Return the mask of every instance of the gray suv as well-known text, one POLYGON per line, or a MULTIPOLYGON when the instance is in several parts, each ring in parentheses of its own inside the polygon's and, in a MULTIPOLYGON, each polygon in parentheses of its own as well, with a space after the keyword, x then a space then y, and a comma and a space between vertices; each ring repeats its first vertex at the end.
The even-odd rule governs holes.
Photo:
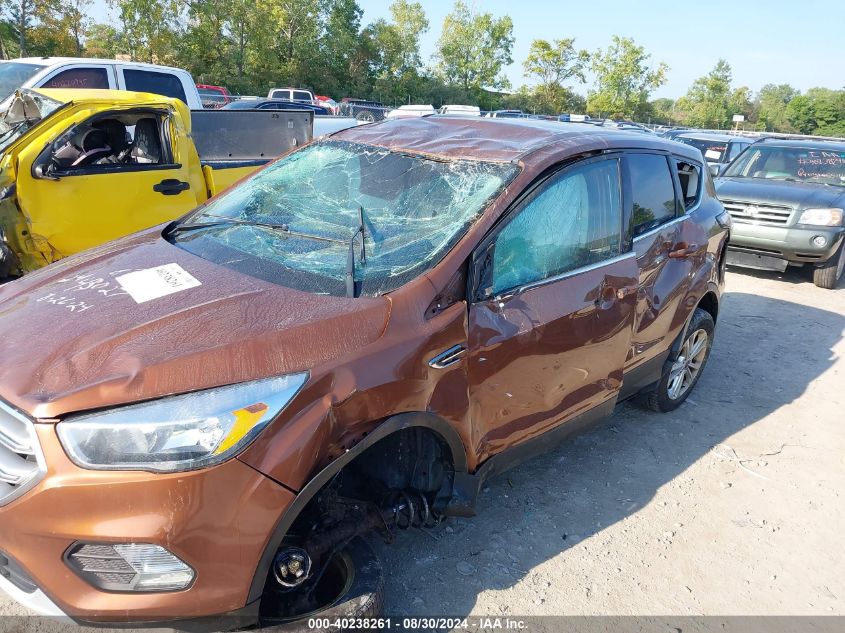
POLYGON ((845 142, 771 139, 757 142, 734 161, 716 181, 717 193, 733 220, 727 263, 759 269, 783 271, 790 265, 812 267, 814 283, 821 288, 834 289, 845 268, 845 259, 843 215, 845 211, 845 142))

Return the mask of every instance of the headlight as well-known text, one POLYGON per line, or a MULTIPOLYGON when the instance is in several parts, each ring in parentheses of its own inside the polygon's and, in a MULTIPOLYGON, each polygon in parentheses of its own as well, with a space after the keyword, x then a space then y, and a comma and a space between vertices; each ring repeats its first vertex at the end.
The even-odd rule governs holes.
POLYGON ((843 213, 843 209, 839 208, 817 208, 813 209, 807 209, 802 212, 798 223, 817 226, 838 226, 842 225, 843 213))
POLYGON ((279 414, 307 380, 307 372, 186 394, 114 409, 100 413, 69 418, 57 425, 57 432, 62 444, 72 461, 83 468, 114 470, 147 470, 165 472, 191 470, 222 462, 238 453, 251 442, 266 425, 279 414))

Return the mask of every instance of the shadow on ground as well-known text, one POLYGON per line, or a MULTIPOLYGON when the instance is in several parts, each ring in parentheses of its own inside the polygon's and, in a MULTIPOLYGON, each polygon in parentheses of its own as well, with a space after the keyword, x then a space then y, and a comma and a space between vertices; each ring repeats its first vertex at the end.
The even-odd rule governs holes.
MULTIPOLYGON (((726 439, 801 396, 808 384, 829 369, 835 359, 830 349, 839 341, 845 322, 840 314, 776 299, 741 293, 726 294, 711 358, 690 400, 675 412, 663 415, 645 412, 631 404, 622 405, 613 417, 598 428, 489 482, 481 495, 475 519, 453 519, 430 533, 403 532, 392 546, 375 544, 386 570, 386 614, 393 616, 416 615, 469 615, 483 591, 509 588, 524 579, 532 569, 632 515, 649 503, 660 489, 726 439), (761 367, 783 369, 767 372, 761 381, 761 367)), ((551 600, 565 599, 551 586, 547 591, 551 600)))

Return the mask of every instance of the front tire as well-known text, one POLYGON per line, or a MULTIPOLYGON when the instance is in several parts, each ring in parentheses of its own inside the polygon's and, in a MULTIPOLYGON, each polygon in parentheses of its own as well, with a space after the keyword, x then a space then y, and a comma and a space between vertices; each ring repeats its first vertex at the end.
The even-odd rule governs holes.
POLYGON ((684 335, 684 339, 677 354, 671 356, 662 376, 655 389, 647 395, 647 404, 653 410, 659 412, 668 412, 678 408, 687 398, 699 380, 710 354, 715 330, 714 320, 708 312, 700 308, 696 308, 691 321, 684 335))
MULTIPOLYGON (((371 547, 361 537, 356 537, 334 556, 327 571, 334 577, 329 578, 323 577, 324 582, 328 581, 328 587, 317 587, 315 593, 323 595, 313 609, 297 613, 286 612, 284 603, 291 594, 283 592, 266 592, 262 599, 260 621, 261 633, 316 633, 327 632, 338 633, 339 629, 330 625, 332 621, 380 617, 382 611, 384 583, 383 571, 380 562, 371 547), (325 622, 330 622, 326 628, 318 625, 325 622)), ((293 591, 313 589, 308 582, 293 591)))
POLYGON ((835 254, 820 267, 815 268, 813 272, 813 280, 815 285, 821 288, 828 289, 835 289, 845 269, 845 239, 843 239, 835 254))

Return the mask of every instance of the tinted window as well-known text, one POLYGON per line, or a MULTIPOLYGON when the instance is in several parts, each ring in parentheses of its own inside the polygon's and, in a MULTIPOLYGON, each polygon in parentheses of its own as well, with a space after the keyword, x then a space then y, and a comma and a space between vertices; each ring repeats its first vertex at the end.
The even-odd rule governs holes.
POLYGON ((660 155, 650 154, 630 154, 627 158, 631 179, 633 206, 633 214, 634 236, 639 235, 677 216, 674 187, 666 158, 660 155))
POLYGON ((129 69, 124 69, 123 72, 127 90, 151 93, 180 99, 187 104, 187 99, 181 82, 177 76, 167 73, 152 71, 129 69))
POLYGON ((603 161, 574 168, 557 177, 529 202, 500 233, 496 240, 493 271, 493 289, 496 293, 602 261, 620 253, 621 201, 617 161, 603 161))
POLYGON ((290 96, 290 91, 286 90, 273 90, 270 96, 272 98, 282 98, 289 99, 291 95, 290 96))
POLYGON ((293 91, 293 100, 311 101, 311 97, 310 93, 303 91, 293 91))
POLYGON ((108 89, 109 85, 107 72, 105 68, 73 68, 61 72, 54 76, 41 86, 44 88, 71 88, 94 89, 108 89))

